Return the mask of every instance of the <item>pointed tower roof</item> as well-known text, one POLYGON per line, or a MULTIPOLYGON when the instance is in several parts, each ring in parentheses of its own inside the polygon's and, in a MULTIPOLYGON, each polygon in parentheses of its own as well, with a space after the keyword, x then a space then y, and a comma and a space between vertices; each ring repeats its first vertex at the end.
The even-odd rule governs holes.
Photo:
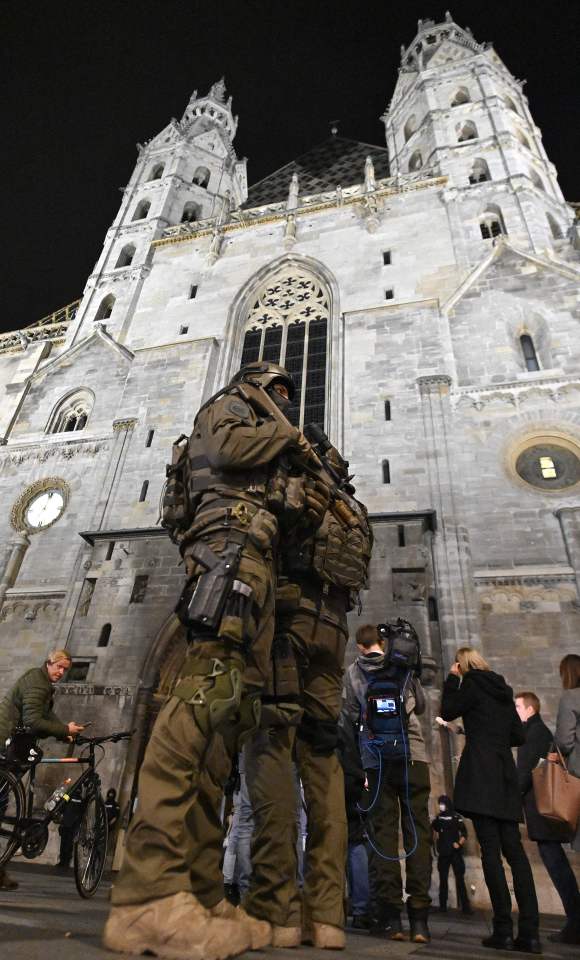
POLYGON ((226 98, 226 89, 225 78, 222 77, 210 87, 209 92, 204 96, 198 96, 198 91, 194 90, 182 118, 182 126, 185 130, 196 122, 203 120, 206 126, 215 125, 219 127, 227 133, 230 140, 234 139, 237 129, 238 117, 232 115, 232 96, 226 98))
POLYGON ((245 207, 250 207, 287 200, 290 181, 295 173, 298 177, 300 194, 304 196, 334 189, 339 185, 345 187, 365 181, 365 159, 370 155, 374 165, 376 178, 381 179, 389 176, 388 152, 386 148, 340 137, 333 135, 296 159, 290 162, 250 187, 245 207))
POLYGON ((447 10, 444 22, 438 23, 430 19, 418 21, 416 36, 408 47, 401 46, 401 72, 415 72, 427 68, 430 61, 444 43, 452 47, 461 48, 464 54, 468 51, 474 54, 483 53, 489 45, 477 43, 469 27, 462 28, 454 22, 451 13, 447 10))

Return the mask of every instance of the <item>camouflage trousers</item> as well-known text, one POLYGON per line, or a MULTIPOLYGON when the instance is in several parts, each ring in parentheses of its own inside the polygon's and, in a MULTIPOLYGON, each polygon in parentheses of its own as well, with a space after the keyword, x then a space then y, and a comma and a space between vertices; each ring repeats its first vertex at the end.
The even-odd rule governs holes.
MULTIPOLYGON (((343 665, 347 636, 346 616, 347 596, 334 589, 328 596, 303 596, 297 610, 277 613, 275 647, 288 640, 295 655, 296 687, 304 712, 299 725, 265 724, 267 710, 265 706, 262 726, 245 746, 246 775, 255 821, 252 845, 252 880, 244 906, 253 915, 280 926, 300 926, 311 921, 344 926, 344 898, 347 839, 343 772, 334 745, 337 721, 341 710, 343 665), (302 785, 307 816, 304 884, 302 894, 297 882, 297 799, 293 764, 295 760, 302 785)), ((291 684, 286 676, 285 693, 289 693, 291 684)))
MULTIPOLYGON (((255 725, 257 718, 252 709, 259 691, 267 679, 274 626, 274 597, 273 560, 249 544, 243 548, 237 577, 252 587, 255 603, 250 627, 251 644, 245 647, 209 637, 193 643, 182 668, 175 692, 160 711, 147 747, 139 775, 137 807, 128 831, 124 861, 111 897, 113 905, 134 904, 164 897, 183 891, 194 892, 206 859, 212 862, 210 885, 214 902, 222 898, 223 891, 219 871, 219 838, 217 868, 215 864, 216 829, 222 834, 219 816, 223 784, 228 774, 228 757, 238 749, 240 737, 255 725), (241 694, 237 708, 232 692, 241 676, 241 694), (205 821, 213 823, 213 829, 204 830, 205 821)), ((209 541, 209 546, 219 554, 224 540, 209 541)))

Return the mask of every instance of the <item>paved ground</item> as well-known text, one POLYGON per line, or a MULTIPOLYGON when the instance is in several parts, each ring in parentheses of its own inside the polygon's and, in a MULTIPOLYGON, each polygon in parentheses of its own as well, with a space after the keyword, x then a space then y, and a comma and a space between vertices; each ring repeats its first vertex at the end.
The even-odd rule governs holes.
MULTIPOLYGON (((107 911, 107 900, 110 883, 104 882, 93 900, 84 901, 78 896, 72 874, 63 875, 52 868, 33 864, 18 863, 9 869, 20 884, 20 888, 12 893, 0 892, 0 960, 111 960, 114 956, 100 947, 100 934, 107 911)), ((346 951, 338 956, 347 960, 362 960, 387 956, 395 960, 411 955, 418 960, 485 960, 513 958, 513 954, 495 953, 481 948, 480 940, 488 931, 487 917, 480 913, 472 920, 463 920, 453 911, 443 918, 433 914, 431 922, 433 940, 429 946, 387 942, 356 933, 348 934, 346 951)), ((571 960, 579 955, 578 948, 552 945, 545 938, 545 934, 560 927, 560 918, 546 917, 542 926, 546 960, 571 960)), ((328 960, 333 954, 308 948, 298 951, 271 951, 247 955, 255 960, 300 960, 328 960)))

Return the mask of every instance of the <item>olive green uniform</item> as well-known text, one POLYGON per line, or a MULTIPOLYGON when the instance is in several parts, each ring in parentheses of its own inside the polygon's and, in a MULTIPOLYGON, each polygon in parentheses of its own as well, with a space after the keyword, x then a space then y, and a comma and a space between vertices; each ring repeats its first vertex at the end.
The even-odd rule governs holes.
MULTIPOLYGON (((220 749, 216 734, 225 739, 230 754, 236 749, 240 736, 258 725, 259 692, 267 679, 274 622, 274 561, 278 538, 278 519, 267 508, 267 491, 275 457, 300 445, 301 434, 283 418, 264 415, 231 386, 206 404, 198 414, 188 446, 186 526, 178 540, 192 588, 205 570, 195 558, 196 544, 202 543, 218 557, 233 544, 242 549, 235 578, 251 589, 251 603, 241 610, 238 602, 226 605, 218 629, 191 627, 191 645, 174 692, 156 721, 140 772, 137 808, 128 832, 125 859, 111 897, 114 905, 135 904, 185 891, 193 893, 191 871, 203 846, 203 838, 196 826, 196 817, 203 821, 203 810, 197 809, 203 768, 213 769, 212 752, 220 749)), ((202 802, 209 802, 208 814, 215 817, 209 787, 202 802)), ((209 884, 219 891, 221 884, 215 877, 209 884)))
POLYGON ((351 499, 355 512, 349 527, 339 523, 328 509, 319 531, 307 542, 287 545, 281 556, 281 567, 286 579, 279 580, 280 603, 277 607, 272 680, 264 699, 262 727, 245 747, 247 780, 255 818, 252 852, 253 876, 244 906, 250 914, 284 927, 308 926, 310 922, 344 926, 344 884, 347 838, 343 772, 336 753, 342 698, 343 661, 348 634, 346 615, 351 606, 351 592, 364 586, 373 538, 364 508, 351 499), (296 840, 296 797, 292 763, 293 751, 304 792, 308 824, 303 899, 297 887, 296 840), (301 719, 292 708, 298 697, 303 711, 301 719), (292 653, 298 682, 292 682, 292 653))

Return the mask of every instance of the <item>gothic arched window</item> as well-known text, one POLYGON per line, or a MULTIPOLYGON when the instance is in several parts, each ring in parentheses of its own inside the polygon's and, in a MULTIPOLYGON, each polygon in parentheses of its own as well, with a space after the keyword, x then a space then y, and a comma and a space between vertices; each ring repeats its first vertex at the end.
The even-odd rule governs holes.
POLYGON ((469 182, 471 185, 491 180, 491 176, 487 162, 483 158, 479 158, 474 161, 471 172, 469 176, 469 182))
POLYGON ((135 221, 143 219, 147 217, 151 204, 149 200, 145 199, 140 201, 135 210, 132 220, 135 221))
POLYGON ((505 97, 505 103, 508 108, 517 114, 519 114, 519 112, 513 100, 509 97, 505 97))
POLYGON ((199 219, 201 211, 199 205, 189 200, 184 207, 181 219, 181 223, 195 222, 199 219))
POLYGON ((527 371, 532 372, 539 371, 540 368, 534 344, 532 338, 529 334, 520 335, 520 344, 527 371))
POLYGON ((507 232, 505 226, 500 208, 495 205, 490 205, 483 214, 479 222, 482 239, 488 239, 497 237, 507 232))
POLYGON ((543 182, 541 178, 537 172, 533 168, 530 171, 530 176, 533 184, 536 188, 540 190, 545 191, 545 187, 543 182))
POLYGON ((468 90, 464 87, 460 87, 456 92, 454 96, 451 101, 451 107, 453 107, 467 103, 471 102, 468 90))
POLYGON ((292 423, 301 427, 312 422, 324 428, 326 393, 327 342, 328 321, 330 314, 330 293, 318 278, 291 263, 281 268, 268 278, 254 298, 247 315, 240 365, 260 360, 268 360, 282 365, 290 372, 296 385, 296 394, 288 416, 292 423))
POLYGON ((199 166, 195 171, 192 180, 193 183, 198 185, 203 188, 207 188, 210 178, 210 171, 207 167, 203 166, 199 166))
POLYGON ((94 397, 91 391, 83 389, 70 394, 58 403, 50 418, 46 433, 76 432, 83 430, 93 407, 94 397))
POLYGON ((421 152, 417 150, 412 155, 409 161, 409 167, 408 165, 409 172, 413 172, 417 171, 421 169, 423 165, 423 160, 421 152))
POLYGON ((160 163, 155 165, 152 169, 150 173, 149 180, 155 180, 159 179, 163 176, 164 170, 164 163, 160 163))
POLYGON ((521 144, 527 148, 527 149, 531 149, 529 141, 522 131, 518 130, 516 133, 517 138, 521 144))
POLYGON ((472 121, 468 121, 461 126, 458 135, 458 141, 459 143, 467 141, 478 138, 478 134, 477 129, 475 125, 472 121))
POLYGON ((107 319, 111 316, 113 308, 115 302, 115 298, 113 294, 107 294, 101 302, 95 315, 95 321, 99 321, 107 319))
POLYGON ((417 129, 417 120, 415 115, 412 115, 405 124, 403 134, 404 132, 404 138, 406 143, 410 139, 413 134, 417 129))
POLYGON ((131 244, 124 246, 121 251, 116 264, 114 268, 119 268, 129 266, 132 262, 135 252, 135 246, 131 244))

